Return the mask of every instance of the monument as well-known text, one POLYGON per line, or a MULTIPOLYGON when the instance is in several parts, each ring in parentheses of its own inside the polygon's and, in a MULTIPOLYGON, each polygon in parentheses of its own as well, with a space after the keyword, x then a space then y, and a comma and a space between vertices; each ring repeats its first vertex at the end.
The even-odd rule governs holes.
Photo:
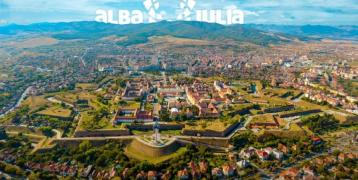
POLYGON ((159 130, 159 121, 160 120, 156 119, 153 125, 153 132, 154 130, 153 139, 153 144, 158 145, 162 144, 160 135, 159 130))

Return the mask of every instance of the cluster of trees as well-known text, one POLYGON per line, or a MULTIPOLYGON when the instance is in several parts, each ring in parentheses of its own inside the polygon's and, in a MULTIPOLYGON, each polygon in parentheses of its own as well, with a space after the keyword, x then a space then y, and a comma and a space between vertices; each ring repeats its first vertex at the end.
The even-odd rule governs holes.
POLYGON ((105 107, 101 107, 100 109, 91 111, 90 110, 89 114, 91 118, 83 119, 83 124, 82 124, 85 129, 91 130, 103 128, 107 123, 110 115, 109 109, 105 107))
POLYGON ((47 126, 42 126, 44 127, 40 127, 41 132, 46 136, 48 137, 52 137, 54 134, 54 132, 53 132, 51 127, 47 126))
POLYGON ((286 98, 290 96, 294 96, 294 92, 290 91, 287 92, 280 96, 282 98, 286 98))
POLYGON ((257 139, 257 136, 252 133, 253 132, 247 131, 249 132, 242 133, 237 136, 233 137, 231 140, 231 144, 233 144, 236 149, 241 149, 251 145, 255 143, 257 139))
POLYGON ((97 101, 105 105, 109 105, 109 100, 105 99, 102 95, 98 95, 97 97, 97 101))
POLYGON ((124 146, 118 142, 108 141, 105 145, 99 146, 94 146, 88 141, 84 141, 77 147, 56 148, 49 152, 30 154, 30 148, 26 148, 28 143, 24 143, 23 139, 19 139, 8 140, 4 146, 0 147, 0 149, 8 148, 12 148, 23 154, 17 158, 15 165, 7 166, 9 165, 2 166, 0 163, 0 169, 11 174, 17 174, 23 176, 28 176, 29 179, 56 179, 56 176, 50 174, 45 172, 40 172, 24 173, 19 167, 24 167, 25 162, 31 162, 44 163, 53 162, 66 163, 70 162, 82 166, 94 165, 96 169, 110 169, 115 166, 117 172, 123 172, 125 168, 129 168, 128 173, 129 177, 135 177, 138 173, 142 171, 146 172, 152 170, 164 173, 169 171, 174 178, 177 172, 187 167, 189 162, 193 161, 197 164, 201 161, 206 161, 210 167, 206 173, 202 174, 202 178, 212 178, 210 173, 212 168, 219 167, 228 162, 226 156, 215 156, 205 147, 197 145, 197 146, 190 145, 186 146, 186 150, 183 154, 163 163, 157 164, 152 164, 146 161, 140 162, 136 160, 128 158, 124 153, 124 146))
POLYGON ((186 148, 186 152, 182 155, 174 158, 167 162, 157 165, 156 167, 159 171, 161 170, 165 172, 168 171, 172 173, 172 177, 175 177, 177 172, 180 170, 182 170, 186 167, 187 167, 189 162, 192 161, 196 163, 196 164, 200 162, 201 161, 206 161, 208 164, 208 170, 204 175, 203 173, 201 179, 210 179, 212 178, 210 173, 212 168, 219 167, 225 163, 228 162, 227 158, 222 156, 214 156, 212 152, 205 147, 199 145, 195 146, 191 145, 187 145, 186 148))
POLYGON ((231 139, 231 144, 233 144, 235 148, 235 149, 239 150, 243 148, 246 148, 251 146, 259 149, 267 147, 278 147, 279 144, 283 144, 287 146, 289 148, 294 145, 297 147, 295 151, 291 152, 291 158, 288 160, 294 160, 295 158, 303 153, 315 152, 319 152, 323 150, 326 146, 323 143, 319 145, 313 145, 310 140, 309 137, 304 136, 288 138, 281 137, 271 134, 264 134, 260 136, 256 136, 254 133, 250 132, 245 132, 236 136, 231 139))
POLYGON ((339 128, 339 122, 333 115, 325 114, 323 116, 319 115, 312 116, 304 119, 302 121, 303 125, 305 125, 312 131, 319 134, 324 134, 324 133, 336 130, 339 128))
POLYGON ((29 114, 30 108, 27 106, 23 106, 13 114, 12 113, 9 117, 10 120, 11 118, 11 123, 15 124, 19 124, 29 119, 28 112, 29 114))
POLYGON ((326 101, 324 101, 320 102, 312 100, 306 97, 303 97, 302 100, 316 104, 323 106, 329 106, 330 104, 326 101))
POLYGON ((42 163, 60 160, 63 164, 65 162, 69 162, 75 160, 80 163, 86 165, 94 165, 99 168, 109 168, 115 166, 118 162, 121 166, 126 165, 131 165, 135 162, 129 160, 124 154, 122 145, 117 143, 109 142, 102 146, 97 147, 92 145, 89 141, 83 141, 77 148, 73 147, 57 148, 49 152, 41 154, 38 153, 29 155, 28 159, 34 162, 42 163))
POLYGON ((343 85, 345 91, 351 96, 358 96, 358 90, 357 81, 352 80, 348 80, 341 78, 339 78, 339 83, 343 85))
POLYGON ((2 127, 0 127, 0 140, 7 139, 8 137, 6 132, 4 128, 2 127))
POLYGON ((60 129, 65 130, 71 125, 71 121, 67 120, 64 120, 60 118, 52 117, 48 116, 44 116, 32 115, 29 120, 28 123, 30 125, 38 127, 50 127, 54 129, 60 129))
POLYGON ((25 173, 22 169, 17 166, 5 163, 0 161, 0 170, 12 175, 23 176, 25 175, 25 173))
POLYGON ((27 162, 26 155, 26 154, 30 152, 32 148, 31 143, 28 138, 24 136, 20 133, 19 135, 15 136, 8 136, 5 142, 0 142, 0 154, 6 151, 7 152, 12 152, 10 153, 18 158, 15 161, 10 164, 8 162, 4 162, 0 161, 0 170, 6 173, 20 177, 22 177, 26 175, 26 174, 21 167, 22 166, 27 162))
POLYGON ((8 105, 10 101, 14 99, 15 94, 8 92, 0 91, 0 106, 3 107, 7 106, 8 105))
MULTIPOLYGON (((331 177, 335 177, 335 179, 358 179, 358 172, 356 171, 355 171, 358 167, 357 159, 350 159, 348 158, 343 161, 337 161, 333 163, 327 164, 318 164, 314 163, 311 161, 304 161, 300 166, 300 167, 309 166, 322 177, 326 177, 327 178, 331 177), (335 169, 335 171, 330 171, 331 169, 335 169)), ((341 152, 342 151, 336 150, 331 154, 327 156, 329 156, 336 159, 341 152)), ((322 156, 318 158, 325 158, 326 156, 322 156)))
MULTIPOLYGON (((204 159, 209 165, 209 169, 207 173, 202 176, 205 177, 210 178, 211 168, 218 167, 227 162, 227 159, 220 156, 215 156, 206 148, 202 146, 196 146, 190 145, 186 146, 186 150, 185 153, 166 162, 158 164, 152 164, 146 161, 142 161, 140 162, 136 160, 128 158, 124 153, 123 149, 124 149, 123 145, 113 142, 108 142, 102 146, 94 146, 88 141, 84 141, 77 147, 57 148, 49 152, 39 154, 37 153, 28 155, 26 159, 33 162, 44 163, 53 161, 54 162, 60 161, 60 163, 70 162, 74 160, 78 163, 85 166, 90 165, 94 165, 96 169, 108 169, 115 167, 118 172, 122 172, 125 168, 129 168, 128 173, 129 177, 135 177, 138 173, 142 171, 146 172, 152 170, 165 173, 167 171, 172 173, 172 177, 175 177, 177 172, 187 167, 189 162, 192 161, 198 163, 204 159)), ((49 175, 41 173, 31 174, 31 177, 44 177, 49 175)))
POLYGON ((241 115, 242 116, 246 115, 251 114, 250 110, 261 110, 261 106, 258 104, 254 104, 249 106, 248 107, 242 108, 238 110, 235 110, 229 113, 228 112, 228 116, 233 117, 237 115, 241 115))
POLYGON ((174 117, 171 117, 170 115, 170 111, 163 109, 160 113, 160 119, 163 121, 185 121, 192 120, 196 119, 199 114, 199 108, 197 106, 193 105, 190 107, 188 107, 181 109, 179 114, 174 117), (192 115, 193 116, 188 116, 186 113, 187 108, 188 109, 191 111, 192 115))

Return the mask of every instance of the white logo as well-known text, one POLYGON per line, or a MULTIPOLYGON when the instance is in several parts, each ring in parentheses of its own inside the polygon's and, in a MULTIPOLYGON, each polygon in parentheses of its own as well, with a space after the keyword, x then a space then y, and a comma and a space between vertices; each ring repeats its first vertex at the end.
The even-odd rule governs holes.
POLYGON ((178 14, 177 19, 180 20, 192 20, 192 17, 191 17, 193 13, 193 10, 196 4, 196 1, 194 0, 180 0, 180 6, 181 12, 178 14))
MULTIPOLYGON (((165 11, 160 11, 160 5, 159 0, 143 0, 143 5, 147 12, 144 12, 140 10, 122 10, 124 9, 116 10, 106 10, 100 9, 96 11, 96 15, 95 21, 115 24, 137 24, 147 22, 152 23, 164 20, 164 16, 166 15, 165 11), (146 19, 145 15, 148 15, 146 19)), ((244 12, 239 9, 228 9, 224 10, 218 9, 200 9, 196 10, 194 7, 196 6, 196 0, 179 0, 179 7, 180 11, 175 14, 176 20, 191 20, 229 25, 232 24, 244 24, 244 12)))
POLYGON ((160 6, 159 2, 157 1, 159 0, 144 0, 143 4, 145 8, 148 12, 149 18, 148 17, 148 22, 155 22, 163 20, 163 12, 159 13, 157 12, 160 6))

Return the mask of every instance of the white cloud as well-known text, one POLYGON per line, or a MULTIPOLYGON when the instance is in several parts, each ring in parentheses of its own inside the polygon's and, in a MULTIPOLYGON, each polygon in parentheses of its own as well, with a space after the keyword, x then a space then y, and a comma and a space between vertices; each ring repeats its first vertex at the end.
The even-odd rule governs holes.
POLYGON ((6 20, 2 19, 0 19, 0 25, 8 24, 8 22, 6 20))
POLYGON ((258 12, 246 10, 243 10, 243 11, 246 17, 247 16, 260 16, 260 13, 258 12))
POLYGON ((238 9, 236 5, 228 5, 230 6, 226 6, 225 9, 229 10, 238 9))
MULTIPOLYGON (((270 23, 309 24, 307 23, 318 24, 357 24, 358 14, 358 5, 357 0, 196 0, 197 4, 196 9, 240 9, 244 11, 247 23, 261 23, 265 22, 270 23)), ((5 4, 10 13, 9 17, 0 17, 11 23, 27 23, 47 21, 57 21, 94 20, 96 9, 121 8, 126 9, 135 6, 135 8, 142 9, 142 0, 0 0, 5 4), (117 3, 117 6, 112 5, 117 3)), ((179 0, 159 0, 161 4, 161 10, 165 10, 167 14, 166 17, 174 17, 179 4, 179 0)))

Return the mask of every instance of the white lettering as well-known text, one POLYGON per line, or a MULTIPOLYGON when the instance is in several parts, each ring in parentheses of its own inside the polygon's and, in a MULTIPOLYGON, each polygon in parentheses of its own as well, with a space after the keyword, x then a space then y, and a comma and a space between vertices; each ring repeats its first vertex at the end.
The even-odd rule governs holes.
POLYGON ((130 10, 118 10, 118 17, 114 16, 115 12, 112 10, 97 10, 96 12, 96 16, 95 20, 98 22, 101 22, 115 24, 136 24, 143 23, 144 16, 143 15, 142 11, 138 10, 128 11, 130 10))
POLYGON ((114 24, 118 24, 118 21, 114 20, 114 17, 113 10, 108 10, 107 14, 108 12, 108 23, 114 24))
POLYGON ((95 21, 100 22, 108 23, 107 12, 104 10, 97 10, 96 12, 96 16, 95 21))
POLYGON ((130 12, 127 10, 119 10, 118 13, 118 23, 121 24, 129 24, 131 23, 130 12))
POLYGON ((244 24, 244 12, 238 9, 234 9, 233 11, 232 9, 232 20, 231 24, 244 24))
POLYGON ((244 12, 238 9, 230 9, 225 11, 219 10, 196 10, 196 20, 205 22, 222 24, 226 25, 237 24, 244 24, 244 12))
POLYGON ((132 13, 131 23, 134 24, 136 24, 143 23, 143 19, 144 19, 142 11, 138 10, 133 10, 132 13))

